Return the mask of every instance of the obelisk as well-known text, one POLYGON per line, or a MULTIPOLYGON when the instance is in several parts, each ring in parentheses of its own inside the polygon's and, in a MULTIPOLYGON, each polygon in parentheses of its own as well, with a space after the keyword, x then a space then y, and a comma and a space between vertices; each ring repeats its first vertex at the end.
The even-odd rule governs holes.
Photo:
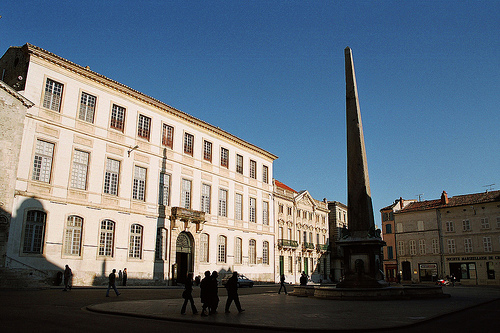
POLYGON ((344 280, 336 286, 342 288, 364 288, 381 287, 387 285, 383 282, 382 261, 382 248, 385 244, 380 237, 380 232, 376 232, 375 227, 364 139, 352 53, 348 46, 345 50, 346 103, 347 152, 348 200, 348 229, 338 242, 344 252, 344 280))

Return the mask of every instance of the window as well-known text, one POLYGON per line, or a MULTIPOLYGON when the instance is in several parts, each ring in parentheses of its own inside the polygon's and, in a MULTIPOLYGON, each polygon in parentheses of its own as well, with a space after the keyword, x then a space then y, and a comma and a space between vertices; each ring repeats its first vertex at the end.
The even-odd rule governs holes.
POLYGON ((94 122, 94 117, 96 101, 96 97, 92 95, 82 92, 81 96, 79 114, 79 119, 87 122, 92 123, 94 122))
POLYGON ((307 243, 307 233, 305 230, 303 233, 303 243, 307 243))
POLYGON ((202 233, 200 236, 200 262, 204 262, 205 263, 209 262, 209 235, 205 233, 202 233))
POLYGON ((211 162, 212 160, 212 143, 208 141, 205 140, 204 143, 204 160, 211 162))
POLYGON ((72 215, 68 217, 66 225, 64 244, 64 254, 72 256, 80 256, 81 252, 81 240, 82 234, 83 218, 76 216, 72 215))
POLYGON ((258 178, 256 176, 256 172, 257 166, 256 161, 250 160, 250 177, 254 179, 258 178))
POLYGON ((254 198, 250 198, 249 209, 249 222, 256 222, 256 199, 254 198))
POLYGON ((150 136, 151 122, 151 118, 147 117, 143 115, 139 114, 138 127, 137 135, 141 138, 145 139, 149 141, 150 136))
POLYGON ((85 190, 86 189, 88 168, 89 160, 89 153, 75 149, 73 156, 73 162, 71 180, 71 187, 73 188, 85 190))
POLYGON ((170 192, 170 175, 162 172, 160 173, 159 190, 159 203, 160 205, 169 206, 170 204, 170 200, 169 196, 170 192))
POLYGON ((227 217, 227 190, 221 189, 219 189, 219 198, 218 215, 223 217, 227 217))
POLYGON ((33 165, 33 170, 32 179, 43 182, 50 183, 52 162, 54 149, 54 145, 55 144, 40 140, 37 140, 36 144, 35 155, 33 165))
POLYGON ((393 253, 393 248, 392 246, 388 246, 387 249, 387 259, 389 259, 389 260, 394 258, 393 253))
POLYGON ((483 240, 484 252, 492 252, 492 246, 491 237, 483 237, 483 240))
POLYGON ((497 224, 497 228, 500 228, 500 217, 498 217, 496 218, 497 224))
POLYGON ((157 228, 156 244, 155 251, 155 260, 161 260, 165 257, 163 257, 164 241, 166 238, 166 232, 167 232, 165 228, 157 228))
POLYGON ((472 253, 473 251, 472 242, 472 238, 465 238, 464 241, 464 245, 465 253, 472 253))
POLYGON ((50 79, 47 79, 46 81, 44 98, 43 103, 43 107, 44 107, 57 112, 60 112, 61 103, 62 99, 63 88, 63 84, 57 82, 50 79))
POLYGON ((446 221, 446 231, 449 232, 454 232, 454 225, 453 221, 446 221))
POLYGON ((405 255, 405 251, 404 242, 402 241, 398 241, 398 245, 397 249, 398 255, 403 256, 405 255))
POLYGON ((229 166, 229 150, 221 147, 221 162, 220 162, 222 167, 228 168, 229 166))
POLYGON ((263 219, 262 223, 265 225, 269 225, 269 203, 265 201, 263 201, 263 208, 262 206, 263 212, 263 219))
POLYGON ((236 156, 236 172, 240 174, 243 174, 243 156, 242 156, 238 154, 236 156))
POLYGON ((184 153, 193 156, 194 146, 194 136, 188 133, 185 133, 184 136, 184 153))
POLYGON ((235 196, 235 219, 238 220, 242 220, 242 214, 243 210, 242 209, 243 199, 243 195, 238 193, 236 193, 235 196))
POLYGON ((452 254, 456 253, 456 251, 455 240, 453 239, 448 239, 447 241, 448 253, 452 254))
POLYGON ((411 240, 410 239, 409 244, 410 255, 416 255, 417 253, 416 246, 416 242, 415 240, 411 240))
POLYGON ((218 263, 226 263, 226 242, 227 240, 225 236, 221 235, 219 235, 218 238, 218 255, 217 259, 218 263))
POLYGON ((490 227, 490 226, 488 218, 481 218, 481 228, 484 229, 489 229, 490 227))
POLYGON ((208 214, 210 214, 211 193, 211 186, 207 184, 202 184, 201 206, 202 211, 208 214))
POLYGON ((463 231, 471 231, 471 227, 470 222, 469 220, 463 220, 463 231))
POLYGON ((102 220, 100 228, 100 239, 99 244, 98 255, 100 256, 113 257, 114 238, 114 234, 115 224, 112 220, 102 220))
POLYGON ((424 229, 424 221, 417 221, 417 227, 419 231, 423 231, 424 229))
POLYGON ((235 251, 234 258, 235 264, 241 264, 242 262, 242 239, 238 237, 236 237, 235 240, 235 251))
POLYGON ((419 251, 420 255, 425 255, 426 253, 425 243, 425 239, 420 239, 419 242, 419 251))
POLYGON ((163 124, 162 133, 162 145, 168 147, 172 149, 173 147, 173 143, 174 129, 172 126, 165 124, 163 124))
POLYGON ((181 203, 181 207, 188 209, 192 208, 191 207, 191 181, 186 179, 182 179, 182 184, 181 203))
POLYGON ((392 232, 392 225, 389 223, 384 226, 386 226, 385 230, 386 228, 385 233, 387 234, 391 234, 392 232))
POLYGON ((396 232, 399 233, 403 233, 403 224, 401 223, 396 223, 396 232))
POLYGON ((262 259, 262 263, 265 265, 269 265, 269 242, 267 241, 263 241, 263 248, 262 259))
POLYGON ((119 171, 120 173, 120 161, 114 160, 107 157, 104 185, 104 193, 114 195, 118 195, 119 171))
POLYGON ((254 239, 250 239, 249 242, 249 248, 248 252, 249 262, 250 265, 255 265, 256 263, 256 242, 254 239))
POLYGON ((433 239, 432 242, 432 253, 435 254, 439 254, 439 246, 438 239, 433 239))
POLYGON ((35 254, 39 254, 43 253, 44 234, 45 232, 46 213, 41 211, 33 210, 27 211, 26 217, 24 233, 23 253, 35 254))
POLYGON ((287 207, 289 217, 290 216, 292 215, 292 207, 287 207))
POLYGON ((113 104, 112 109, 110 127, 114 129, 118 130, 122 132, 124 131, 124 126, 126 109, 123 107, 113 104))
POLYGON ((267 166, 263 166, 263 176, 262 174, 263 178, 262 181, 267 184, 269 180, 268 168, 267 166))
POLYGON ((138 200, 145 201, 145 197, 146 177, 146 168, 135 166, 134 169, 133 190, 133 191, 132 195, 133 199, 138 200))
POLYGON ((287 260, 288 262, 288 273, 293 273, 293 258, 292 256, 288 256, 287 260))
POLYGON ((143 227, 140 225, 136 224, 132 224, 131 226, 130 233, 129 254, 129 258, 140 259, 141 259, 142 247, 142 233, 143 227))

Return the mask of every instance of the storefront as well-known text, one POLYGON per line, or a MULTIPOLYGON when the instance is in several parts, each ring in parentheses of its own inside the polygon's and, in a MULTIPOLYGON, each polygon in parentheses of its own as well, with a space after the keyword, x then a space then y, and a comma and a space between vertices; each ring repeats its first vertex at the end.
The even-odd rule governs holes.
POLYGON ((419 281, 422 282, 436 282, 438 277, 438 267, 437 263, 423 263, 419 264, 419 281))

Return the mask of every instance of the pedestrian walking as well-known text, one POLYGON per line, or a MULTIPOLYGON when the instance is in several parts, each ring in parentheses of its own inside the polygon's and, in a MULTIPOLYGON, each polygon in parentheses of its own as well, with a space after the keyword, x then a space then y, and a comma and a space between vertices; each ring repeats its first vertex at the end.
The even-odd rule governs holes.
POLYGON ((116 269, 114 269, 113 268, 112 273, 109 274, 108 279, 109 277, 108 288, 106 293, 106 297, 109 297, 109 292, 112 287, 118 297, 120 294, 117 289, 116 286, 115 281, 116 283, 116 269))
POLYGON ((205 274, 204 272, 205 277, 201 280, 200 285, 200 297, 202 304, 202 309, 201 316, 206 316, 208 315, 206 311, 210 311, 210 286, 211 280, 210 271, 205 271, 205 274))
POLYGON ((211 277, 210 295, 211 301, 210 311, 209 314, 217 314, 217 310, 219 302, 218 291, 218 275, 217 271, 213 271, 211 277))
POLYGON ((234 301, 234 302, 239 313, 240 313, 246 310, 241 308, 241 305, 239 300, 238 289, 238 273, 235 271, 231 277, 230 277, 226 283, 225 287, 228 295, 225 307, 225 313, 230 313, 229 309, 232 302, 234 301))
POLYGON ((64 287, 63 291, 71 290, 72 287, 71 284, 72 271, 68 265, 65 265, 65 269, 63 274, 64 280, 64 287))
POLYGON ((287 292, 285 282, 285 276, 283 273, 280 278, 280 290, 279 288, 278 294, 280 294, 282 289, 284 289, 285 294, 287 294, 287 292))
POLYGON ((187 275, 187 279, 185 283, 185 289, 182 295, 184 299, 184 301, 183 305, 181 309, 181 314, 185 314, 186 309, 188 301, 190 302, 193 314, 197 314, 197 310, 192 296, 193 286, 193 275, 194 274, 190 273, 187 275))
POLYGON ((127 276, 128 278, 127 272, 127 268, 124 268, 123 273, 122 281, 122 285, 125 286, 127 285, 127 276))

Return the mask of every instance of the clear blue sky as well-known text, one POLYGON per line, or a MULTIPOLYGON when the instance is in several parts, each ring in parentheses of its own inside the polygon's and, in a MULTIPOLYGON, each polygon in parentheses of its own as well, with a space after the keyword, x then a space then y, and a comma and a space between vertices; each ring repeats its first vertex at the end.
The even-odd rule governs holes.
POLYGON ((297 190, 307 189, 317 199, 337 200, 347 204, 345 107, 344 47, 349 46, 353 52, 364 131, 376 223, 380 223, 379 209, 399 198, 437 199, 445 189, 450 196, 486 191, 485 185, 495 183, 494 189, 500 189, 500 1, 424 1, 127 1, 21 1, 3 0, 0 6, 0 54, 12 45, 19 46, 29 42, 156 98, 174 107, 228 131, 279 156, 274 165, 274 177, 297 190))

